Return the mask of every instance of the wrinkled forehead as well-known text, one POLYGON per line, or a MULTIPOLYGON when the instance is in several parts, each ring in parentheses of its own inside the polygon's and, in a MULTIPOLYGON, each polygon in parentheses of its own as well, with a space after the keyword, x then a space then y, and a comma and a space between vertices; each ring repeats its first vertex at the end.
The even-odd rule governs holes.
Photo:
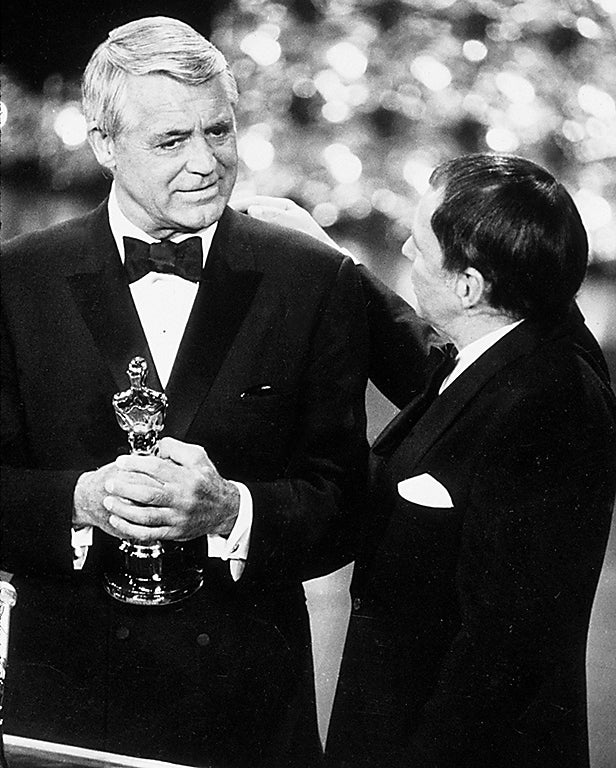
POLYGON ((154 73, 145 75, 131 75, 127 77, 120 111, 123 129, 145 124, 151 128, 160 123, 173 122, 184 119, 190 120, 197 114, 203 122, 234 121, 234 108, 221 76, 217 75, 199 85, 186 84, 162 73, 154 73))

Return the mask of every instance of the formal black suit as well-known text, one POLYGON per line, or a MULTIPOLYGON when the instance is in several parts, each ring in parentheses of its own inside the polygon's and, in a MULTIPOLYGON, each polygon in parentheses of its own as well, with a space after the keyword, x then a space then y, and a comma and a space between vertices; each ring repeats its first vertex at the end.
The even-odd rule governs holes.
POLYGON ((357 558, 352 586, 353 608, 326 750, 334 765, 433 768, 581 768, 588 765, 585 674, 586 639, 593 598, 606 546, 616 483, 616 405, 597 347, 575 309, 569 319, 549 327, 526 321, 497 342, 437 397, 414 399, 378 437, 372 452, 373 484, 363 550, 357 558), (402 498, 398 483, 426 472, 449 491, 453 504, 436 508, 402 498))
MULTIPOLYGON (((309 627, 301 581, 310 570, 330 528, 341 519, 342 497, 360 492, 366 456, 364 399, 368 346, 365 303, 358 274, 352 262, 308 237, 226 210, 220 221, 166 392, 170 401, 164 434, 204 446, 222 475, 247 484, 255 501, 250 553, 242 578, 233 583, 227 562, 206 558, 206 538, 189 544, 205 568, 205 586, 193 597, 175 606, 153 609, 121 605, 103 593, 101 575, 118 542, 97 530, 83 571, 74 571, 70 538, 73 489, 79 474, 111 461, 126 448, 126 436, 117 425, 111 405, 112 394, 127 387, 126 366, 134 354, 146 357, 151 373, 148 385, 161 389, 109 226, 105 204, 87 216, 4 244, 2 274, 2 532, 0 568, 13 573, 19 599, 13 616, 5 731, 49 740, 203 765, 285 765, 296 712, 308 712, 302 729, 317 738, 313 708, 297 706, 310 687, 298 681, 310 678, 309 627)), ((302 765, 299 752, 289 762, 302 765)))

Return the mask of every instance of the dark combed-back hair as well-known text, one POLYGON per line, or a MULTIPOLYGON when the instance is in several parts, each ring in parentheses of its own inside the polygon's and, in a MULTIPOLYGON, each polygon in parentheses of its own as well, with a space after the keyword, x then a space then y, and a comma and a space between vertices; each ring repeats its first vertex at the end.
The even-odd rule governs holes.
POLYGON ((470 267, 477 269, 488 282, 488 303, 511 317, 541 319, 560 314, 567 309, 582 284, 588 262, 588 239, 578 211, 569 193, 549 172, 531 161, 511 155, 477 154, 461 157, 441 164, 432 173, 430 184, 434 189, 444 191, 443 199, 431 218, 431 225, 443 252, 443 264, 447 270, 461 272, 470 267))

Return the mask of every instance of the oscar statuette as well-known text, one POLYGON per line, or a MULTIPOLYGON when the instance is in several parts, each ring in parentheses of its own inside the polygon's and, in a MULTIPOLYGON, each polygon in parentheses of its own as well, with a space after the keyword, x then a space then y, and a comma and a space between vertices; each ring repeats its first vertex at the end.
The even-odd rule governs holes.
MULTIPOLYGON (((177 602, 191 595, 199 589, 203 582, 202 573, 179 542, 166 541, 142 542, 135 540, 122 540, 119 549, 119 565, 115 571, 106 571, 104 578, 104 585, 107 592, 118 601, 135 605, 154 606, 177 602)), ((155 453, 158 437, 164 426, 167 398, 165 394, 146 387, 147 363, 142 357, 135 357, 130 361, 127 372, 130 383, 130 389, 114 394, 112 402, 117 420, 122 429, 127 432, 131 453, 146 455, 155 453)))

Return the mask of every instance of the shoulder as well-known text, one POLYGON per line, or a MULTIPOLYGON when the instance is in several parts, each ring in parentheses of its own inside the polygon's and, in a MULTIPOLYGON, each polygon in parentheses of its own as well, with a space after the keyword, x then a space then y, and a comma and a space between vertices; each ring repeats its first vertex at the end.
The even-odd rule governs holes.
POLYGON ((229 211, 232 225, 238 228, 248 240, 257 268, 267 271, 273 271, 281 274, 306 278, 312 276, 335 276, 346 261, 353 262, 338 251, 310 236, 292 229, 256 219, 233 211, 229 211))
POLYGON ((517 387, 524 391, 532 390, 544 399, 548 398, 553 399, 555 395, 572 396, 587 388, 611 393, 610 389, 599 375, 580 346, 576 337, 568 332, 559 336, 544 338, 530 354, 523 355, 502 373, 516 380, 517 387))
POLYGON ((532 442, 551 442, 565 446, 581 446, 586 443, 588 448, 597 448, 602 437, 611 445, 616 444, 616 399, 610 387, 572 337, 566 335, 556 339, 543 340, 531 353, 522 355, 503 368, 490 383, 488 388, 494 400, 496 414, 501 414, 504 424, 504 430, 517 440, 524 434, 533 436, 532 442))
POLYGON ((82 216, 67 220, 47 228, 14 237, 2 244, 1 257, 3 277, 26 270, 44 271, 50 269, 57 270, 59 261, 67 260, 83 250, 83 245, 91 240, 92 224, 104 215, 104 203, 97 208, 82 216))

